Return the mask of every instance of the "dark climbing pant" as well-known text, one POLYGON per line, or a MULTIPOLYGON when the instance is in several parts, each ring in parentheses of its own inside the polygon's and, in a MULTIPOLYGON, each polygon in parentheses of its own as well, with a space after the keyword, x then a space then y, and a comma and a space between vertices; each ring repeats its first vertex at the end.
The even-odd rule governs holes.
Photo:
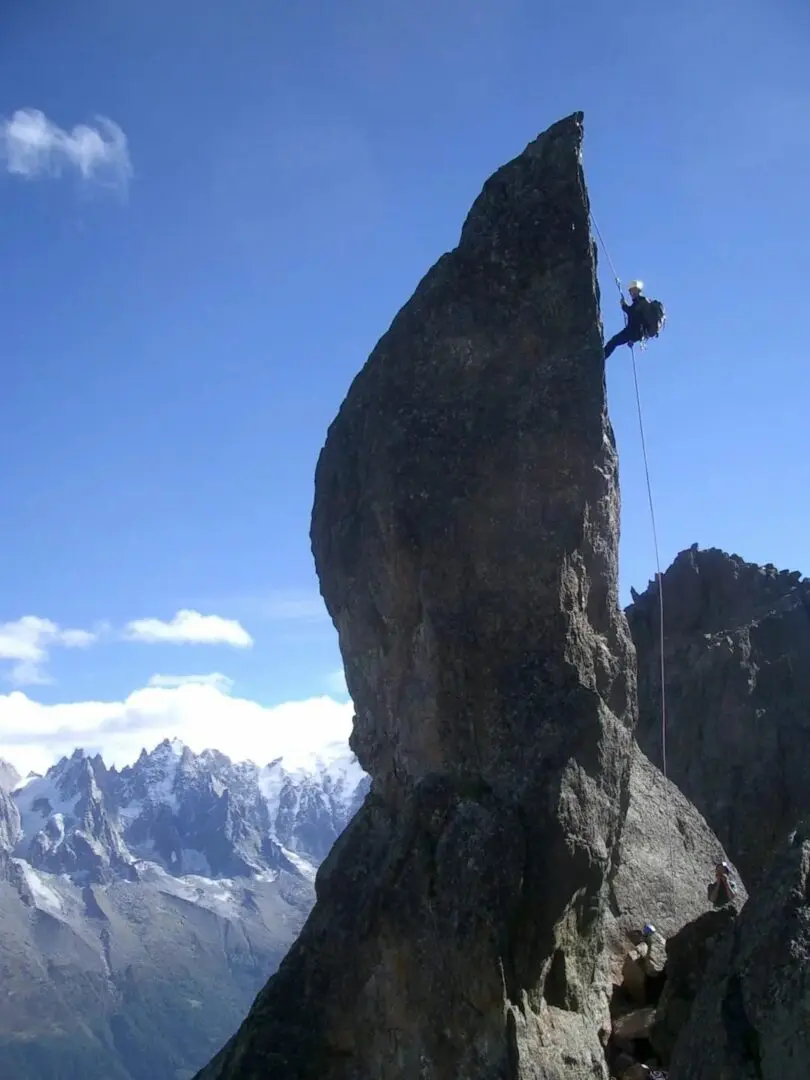
POLYGON ((625 327, 624 329, 615 335, 605 344, 604 357, 606 360, 619 345, 629 345, 637 343, 641 340, 637 335, 633 333, 629 327, 625 327))

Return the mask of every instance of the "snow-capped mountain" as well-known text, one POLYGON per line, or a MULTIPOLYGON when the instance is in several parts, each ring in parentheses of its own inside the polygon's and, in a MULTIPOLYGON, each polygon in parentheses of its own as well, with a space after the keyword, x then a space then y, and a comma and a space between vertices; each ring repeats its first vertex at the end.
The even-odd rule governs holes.
POLYGON ((15 767, 0 757, 0 790, 11 791, 19 782, 21 778, 15 767))
POLYGON ((370 782, 346 746, 331 747, 290 768, 281 758, 263 767, 247 762, 235 763, 214 749, 197 755, 181 742, 165 740, 150 752, 143 751, 136 763, 121 770, 107 769, 100 755, 89 757, 80 749, 50 768, 45 776, 33 776, 18 782, 9 796, 20 817, 16 828, 14 810, 0 803, 0 843, 34 868, 93 882, 109 880, 111 875, 137 879, 145 863, 154 863, 175 876, 191 874, 208 878, 253 877, 282 869, 311 876, 364 798, 370 782))
POLYGON ((189 1080, 229 1037, 299 931, 313 903, 315 870, 366 795, 370 782, 345 744, 329 747, 307 760, 278 760, 264 766, 230 760, 213 749, 196 754, 179 742, 165 742, 120 771, 78 749, 42 775, 20 779, 11 770, 0 775, 0 960, 5 998, 0 1015, 0 1075, 66 1080, 189 1080))

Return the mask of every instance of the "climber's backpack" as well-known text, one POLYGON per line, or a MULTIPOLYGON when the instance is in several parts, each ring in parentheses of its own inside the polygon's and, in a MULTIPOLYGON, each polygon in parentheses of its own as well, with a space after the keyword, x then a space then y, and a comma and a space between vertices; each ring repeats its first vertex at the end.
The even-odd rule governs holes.
POLYGON ((657 337, 663 328, 666 320, 666 314, 663 304, 658 300, 653 299, 648 300, 644 308, 644 329, 646 338, 657 337))

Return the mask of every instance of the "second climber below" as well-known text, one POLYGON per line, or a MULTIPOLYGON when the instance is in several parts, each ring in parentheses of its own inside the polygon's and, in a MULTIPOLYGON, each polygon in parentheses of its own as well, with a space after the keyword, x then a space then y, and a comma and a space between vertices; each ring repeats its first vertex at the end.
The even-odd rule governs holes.
POLYGON ((650 301, 643 294, 643 281, 635 280, 628 283, 628 292, 632 301, 628 305, 622 295, 620 303, 627 318, 626 326, 606 343, 604 351, 606 360, 619 345, 634 345, 649 337, 656 336, 664 323, 663 308, 658 301, 650 301))

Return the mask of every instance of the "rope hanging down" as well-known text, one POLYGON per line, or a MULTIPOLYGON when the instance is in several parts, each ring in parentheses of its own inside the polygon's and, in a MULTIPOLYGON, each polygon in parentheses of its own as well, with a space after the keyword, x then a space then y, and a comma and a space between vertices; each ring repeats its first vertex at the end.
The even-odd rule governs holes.
MULTIPOLYGON (((666 672, 664 650, 665 634, 663 588, 656 520, 639 387, 635 349, 631 342, 632 368, 639 426, 653 539, 656 568, 659 608, 659 638, 661 697, 661 727, 662 771, 665 781, 668 781, 667 762, 667 727, 666 672)), ((591 211, 591 219, 613 275, 621 298, 624 299, 622 284, 595 218, 591 211)), ((672 843, 672 832, 670 826, 668 833, 670 864, 671 875, 674 879, 674 855, 672 843)), ((669 817, 671 826, 671 815, 669 811, 669 786, 665 783, 665 793, 669 817)))

